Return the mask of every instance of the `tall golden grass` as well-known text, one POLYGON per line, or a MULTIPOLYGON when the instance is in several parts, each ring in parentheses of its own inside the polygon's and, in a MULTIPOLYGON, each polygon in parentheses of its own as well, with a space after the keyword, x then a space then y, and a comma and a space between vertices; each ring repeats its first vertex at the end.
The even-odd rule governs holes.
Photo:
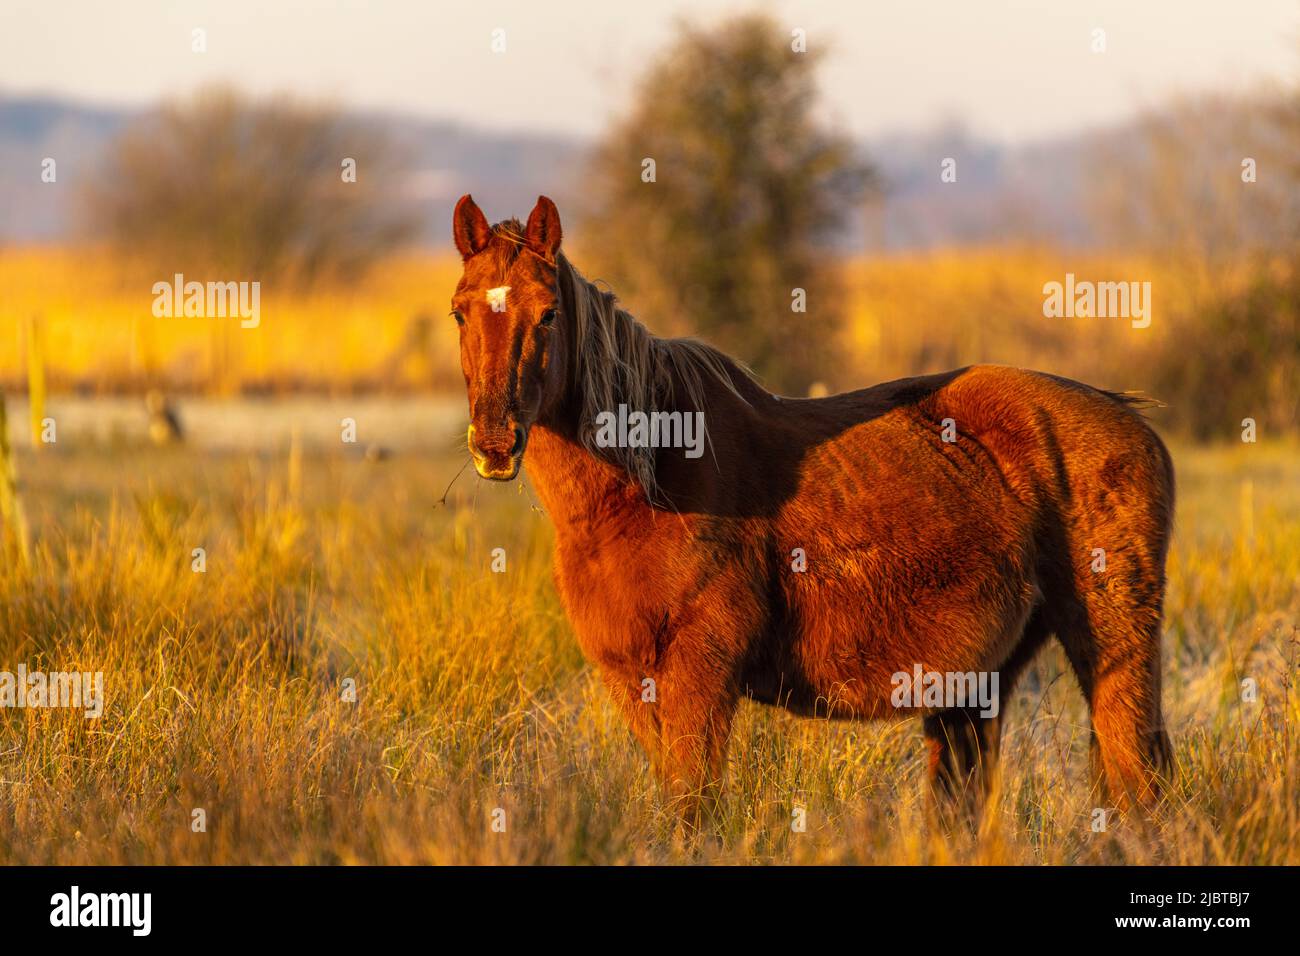
MULTIPOLYGON (((386 260, 355 284, 330 283, 308 291, 280 286, 273 277, 262 277, 261 324, 255 329, 241 329, 239 320, 153 316, 153 282, 172 282, 172 276, 152 275, 97 250, 56 247, 0 251, 0 333, 7 341, 0 353, 0 383, 26 391, 26 346, 20 331, 29 316, 39 314, 50 390, 124 391, 158 383, 182 390, 222 394, 240 390, 269 391, 302 387, 331 391, 381 387, 392 390, 453 386, 460 382, 454 325, 444 316, 460 270, 455 256, 413 256, 386 260), (428 322, 433 338, 421 348, 407 340, 419 318, 428 322)), ((186 275, 187 280, 225 279, 229 277, 186 275)))
MULTIPOLYGON (((462 386, 454 324, 446 316, 461 266, 455 254, 409 255, 387 259, 355 284, 326 283, 307 293, 263 280, 260 327, 242 330, 237 319, 154 318, 152 284, 172 277, 146 274, 94 249, 32 248, 0 252, 0 334, 15 344, 0 351, 0 385, 27 389, 22 323, 39 314, 50 390, 124 391, 157 384, 192 392, 274 391, 306 387, 331 392, 365 389, 459 391, 462 386)), ((827 384, 845 390, 899 376, 987 361, 1041 368, 1119 389, 1141 388, 1149 377, 1150 359, 1162 341, 1196 319, 1196 303, 1211 287, 1220 291, 1245 281, 1248 272, 1207 275, 1157 258, 1116 254, 1081 254, 1028 247, 914 253, 847 260, 842 264, 848 315, 837 368, 827 370, 827 384), (1133 329, 1125 319, 1047 319, 1042 315, 1043 283, 1062 280, 1067 271, 1094 281, 1152 281, 1155 316, 1150 329, 1133 329)), ((631 301, 626 305, 656 332, 688 335, 697 330, 690 316, 642 315, 631 301)))
POLYGON ((1086 769, 1086 710, 1059 652, 1045 653, 1010 702, 1005 768, 999 797, 977 835, 946 832, 925 822, 922 741, 914 724, 858 725, 802 720, 746 703, 737 722, 721 815, 705 839, 683 840, 634 743, 577 648, 549 578, 550 526, 524 485, 490 485, 465 475, 441 508, 435 502, 462 462, 457 457, 409 455, 374 464, 332 453, 214 457, 184 449, 16 451, 34 541, 31 566, 0 564, 0 668, 103 671, 107 706, 98 721, 71 710, 0 710, 0 863, 595 863, 652 862, 1087 863, 1300 863, 1297 661, 1300 657, 1300 457, 1292 445, 1244 445, 1174 450, 1182 482, 1167 608, 1164 696, 1180 777, 1154 823, 1116 819, 1095 833, 1086 769), (207 549, 207 572, 190 570, 195 546, 207 549), (807 832, 791 831, 793 808, 807 809, 807 832), (489 570, 495 547, 507 550, 506 572, 489 570), (345 678, 356 681, 356 703, 342 699, 345 678), (192 830, 195 809, 206 811, 206 832, 192 830), (1247 678, 1259 687, 1255 702, 1242 700, 1247 678), (505 832, 492 829, 496 808, 505 810, 505 832))

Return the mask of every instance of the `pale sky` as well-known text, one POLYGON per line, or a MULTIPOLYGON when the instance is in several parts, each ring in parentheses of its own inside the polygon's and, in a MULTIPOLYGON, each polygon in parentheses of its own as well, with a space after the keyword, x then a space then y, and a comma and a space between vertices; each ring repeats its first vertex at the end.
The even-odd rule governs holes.
POLYGON ((1300 0, 832 0, 809 2, 710 0, 461 0, 372 0, 0 0, 0 94, 57 94, 96 103, 142 105, 218 80, 258 93, 287 91, 356 106, 461 121, 492 129, 593 133, 621 109, 638 69, 672 34, 678 16, 712 23, 730 12, 758 7, 807 32, 809 48, 830 47, 822 78, 827 113, 857 136, 928 128, 955 117, 983 136, 1015 142, 1117 121, 1176 92, 1243 89, 1260 82, 1300 82, 1300 0), (206 29, 207 53, 191 52, 191 30, 206 29), (1093 28, 1106 30, 1107 53, 1090 52, 1093 28), (506 52, 491 51, 492 29, 505 29, 506 52))

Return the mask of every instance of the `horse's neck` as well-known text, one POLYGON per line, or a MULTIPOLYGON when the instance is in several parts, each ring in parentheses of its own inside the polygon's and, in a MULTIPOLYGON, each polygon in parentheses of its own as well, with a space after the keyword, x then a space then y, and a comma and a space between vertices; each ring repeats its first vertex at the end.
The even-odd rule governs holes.
POLYGON ((568 429, 537 422, 530 431, 525 467, 543 505, 561 536, 569 533, 580 534, 593 531, 615 512, 633 512, 649 508, 644 492, 624 469, 598 458, 585 448, 568 429))
MULTIPOLYGON (((528 475, 559 534, 598 534, 614 525, 638 522, 650 516, 654 509, 649 503, 645 489, 625 468, 595 455, 584 446, 578 437, 583 401, 575 382, 559 408, 546 413, 531 429, 525 461, 528 475)), ((745 399, 729 394, 719 386, 706 381, 704 386, 713 393, 706 404, 724 414, 734 401, 744 404, 745 399)), ((732 379, 748 387, 749 381, 737 369, 732 379)), ((676 392, 682 385, 673 372, 676 392)), ((663 407, 654 410, 672 412, 675 408, 663 407)))

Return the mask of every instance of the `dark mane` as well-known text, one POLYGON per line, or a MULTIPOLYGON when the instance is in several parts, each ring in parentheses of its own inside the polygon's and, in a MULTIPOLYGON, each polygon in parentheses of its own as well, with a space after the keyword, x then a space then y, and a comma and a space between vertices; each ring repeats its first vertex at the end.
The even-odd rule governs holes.
POLYGON ((574 332, 572 363, 574 382, 581 409, 581 438, 588 451, 626 469, 652 498, 655 493, 655 449, 638 447, 606 448, 596 446, 594 423, 599 412, 615 412, 620 404, 645 412, 679 410, 679 402, 697 411, 705 408, 705 385, 712 380, 743 400, 736 383, 738 378, 752 382, 752 372, 718 350, 693 338, 657 338, 618 304, 616 294, 599 288, 580 274, 561 252, 556 261, 561 304, 574 332))

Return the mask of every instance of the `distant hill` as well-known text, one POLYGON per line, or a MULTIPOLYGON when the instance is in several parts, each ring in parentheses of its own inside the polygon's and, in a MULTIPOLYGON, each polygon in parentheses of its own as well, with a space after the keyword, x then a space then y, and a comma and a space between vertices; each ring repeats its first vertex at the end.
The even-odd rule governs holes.
POLYGON ((1083 134, 1011 148, 976 138, 959 126, 927 133, 880 137, 866 144, 867 154, 882 173, 884 191, 874 208, 866 210, 861 241, 869 248, 903 250, 1016 241, 1040 241, 1069 246, 1089 246, 1096 241, 1084 207, 1086 171, 1083 158, 1094 146, 1097 134, 1083 134), (954 183, 941 181, 941 163, 950 158, 956 160, 954 183))
POLYGON ((74 228, 71 185, 93 170, 106 144, 135 115, 128 111, 87 107, 59 100, 39 98, 0 98, 0 242, 47 242, 65 239, 74 228), (57 183, 47 184, 41 181, 42 162, 47 156, 57 160, 57 183))
MULTIPOLYGON (((1081 209, 1083 147, 1100 133, 1018 147, 1007 147, 980 140, 955 127, 926 134, 882 137, 862 144, 866 156, 880 168, 887 191, 883 201, 855 216, 840 243, 845 249, 876 248, 895 250, 1025 239, 1086 246, 1094 240, 1081 209), (958 159, 957 183, 940 182, 940 161, 949 156, 958 159)), ((577 192, 587 142, 566 136, 495 133, 458 124, 394 115, 364 114, 359 118, 392 138, 406 158, 404 175, 393 187, 424 213, 421 242, 438 247, 448 244, 446 223, 456 197, 472 190, 491 215, 524 214, 541 192, 553 196, 562 206, 577 192)), ((77 183, 93 174, 106 145, 137 113, 46 98, 0 97, 0 242, 60 241, 75 234, 77 183), (50 185, 40 181, 41 161, 48 155, 58 162, 58 184, 50 185)), ((1121 129, 1103 135, 1122 136, 1121 129)))
MULTIPOLYGON (((419 240, 437 246, 449 244, 448 224, 455 199, 464 192, 474 191, 490 212, 501 216, 526 213, 543 191, 560 201, 567 196, 585 145, 562 136, 504 135, 472 129, 458 124, 379 114, 362 114, 363 124, 390 137, 407 161, 401 180, 393 184, 405 201, 425 210, 428 227, 419 240)), ((133 111, 93 108, 54 99, 0 97, 0 242, 60 241, 75 234, 78 184, 94 173, 101 156, 115 135, 139 114, 133 111), (57 184, 45 184, 40 179, 43 158, 52 156, 57 162, 57 184)))

